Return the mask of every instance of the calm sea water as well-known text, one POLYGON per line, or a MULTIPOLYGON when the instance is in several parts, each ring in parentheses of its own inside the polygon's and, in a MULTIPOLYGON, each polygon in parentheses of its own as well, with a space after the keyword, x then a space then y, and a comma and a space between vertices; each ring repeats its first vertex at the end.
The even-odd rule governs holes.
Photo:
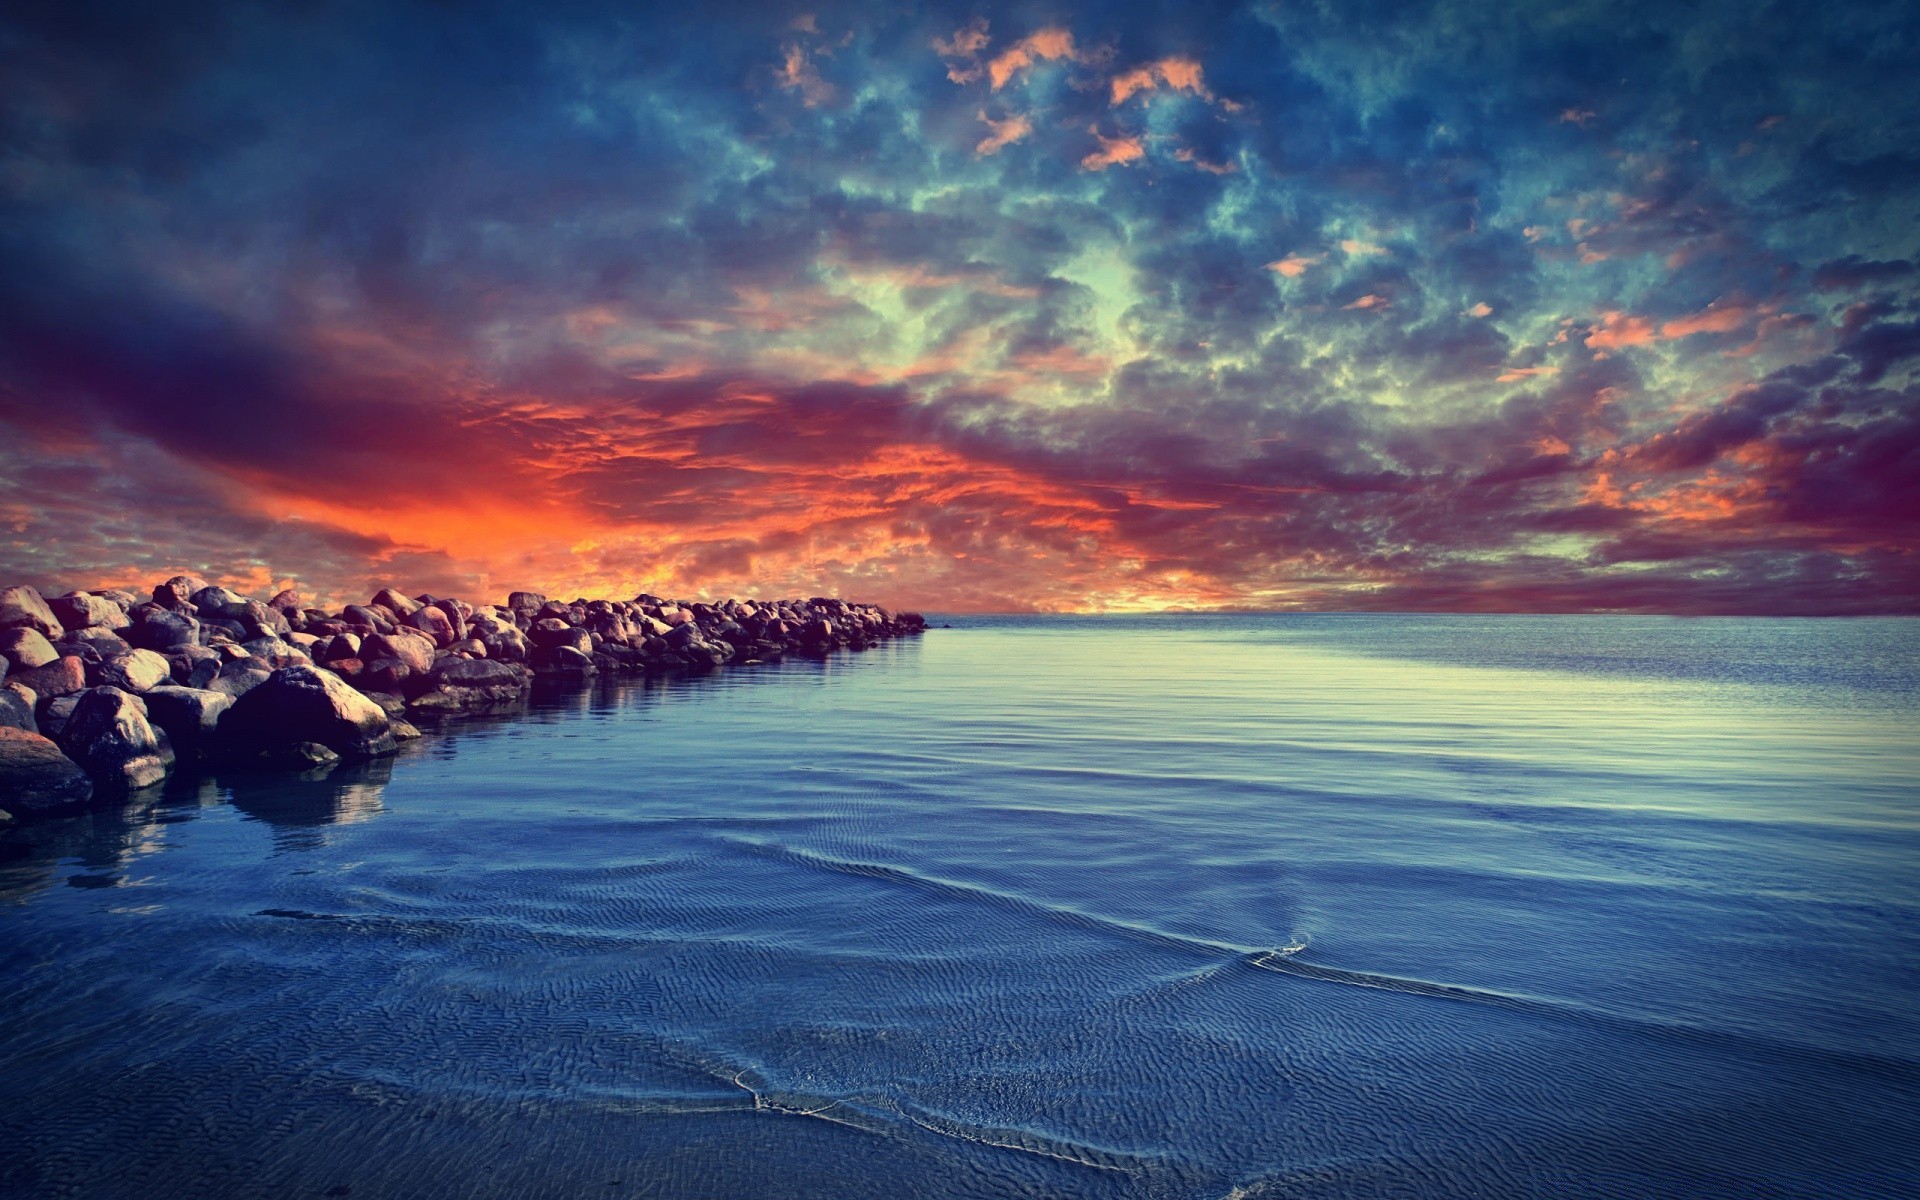
POLYGON ((24 1196, 680 1197, 1913 1196, 1920 1185, 1920 622, 1295 616, 970 620, 865 655, 543 698, 533 717, 472 724, 388 761, 308 780, 241 776, 175 783, 157 805, 13 833, 0 866, 0 1195, 24 1196))

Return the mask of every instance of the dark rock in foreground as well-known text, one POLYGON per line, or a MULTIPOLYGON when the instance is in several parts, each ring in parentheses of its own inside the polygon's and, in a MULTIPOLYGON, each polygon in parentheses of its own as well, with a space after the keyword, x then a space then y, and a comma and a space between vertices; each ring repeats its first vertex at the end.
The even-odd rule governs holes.
POLYGON ((334 611, 305 607, 290 589, 264 603, 192 576, 177 576, 153 587, 148 600, 116 589, 69 593, 49 601, 30 586, 0 590, 0 819, 65 813, 160 781, 175 763, 236 761, 300 770, 393 753, 397 742, 422 736, 411 721, 507 710, 523 705, 538 678, 575 682, 610 675, 709 671, 724 664, 774 662, 790 654, 819 657, 925 631, 921 616, 828 598, 688 603, 642 593, 631 601, 558 599, 517 590, 499 607, 384 588, 369 601, 334 611))
POLYGON ((9 814, 18 818, 58 815, 85 810, 94 796, 93 784, 81 768, 65 756, 54 742, 43 736, 7 726, 0 726, 0 800, 9 814))

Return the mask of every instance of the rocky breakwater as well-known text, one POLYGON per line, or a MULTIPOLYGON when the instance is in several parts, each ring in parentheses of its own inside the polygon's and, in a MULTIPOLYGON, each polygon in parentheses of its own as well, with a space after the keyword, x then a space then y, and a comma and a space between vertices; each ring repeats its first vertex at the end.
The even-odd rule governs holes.
POLYGON ((305 768, 392 753, 400 742, 422 735, 413 721, 522 705, 538 677, 577 681, 604 675, 707 671, 723 665, 777 661, 789 655, 823 656, 925 631, 920 615, 827 598, 689 603, 643 594, 631 600, 554 600, 532 592, 512 592, 503 606, 387 590, 335 612, 306 606, 292 590, 263 601, 179 575, 156 586, 147 598, 119 590, 74 592, 50 599, 24 585, 0 589, 0 821, 73 812, 153 786, 182 764, 246 764, 305 768))

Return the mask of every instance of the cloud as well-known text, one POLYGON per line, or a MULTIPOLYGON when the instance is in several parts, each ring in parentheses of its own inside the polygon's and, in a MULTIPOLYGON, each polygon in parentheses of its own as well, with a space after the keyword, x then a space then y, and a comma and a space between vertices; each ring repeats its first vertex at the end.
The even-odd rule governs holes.
POLYGON ((1080 61, 1072 33, 1064 27, 1052 26, 1038 30, 1017 42, 988 62, 986 70, 993 90, 1000 90, 1017 75, 1040 61, 1080 61))
POLYGON ((1096 126, 1089 126, 1088 131, 1098 143, 1098 148, 1087 154, 1080 160, 1083 168, 1093 171, 1100 171, 1110 166, 1120 165, 1141 160, 1145 155, 1144 141, 1141 137, 1122 134, 1111 138, 1101 134, 1096 126))
POLYGON ((1110 84, 1111 103, 1118 107, 1133 96, 1159 89, 1164 89, 1187 93, 1204 100, 1212 100, 1213 96, 1204 83, 1202 68, 1197 60, 1183 56, 1172 56, 1137 67, 1114 77, 1110 84))
POLYGON ((75 0, 6 17, 0 117, 9 220, 0 234, 0 582, 147 582, 183 568, 361 598, 386 581, 487 598, 516 585, 567 593, 831 592, 939 609, 1200 606, 1747 612, 1920 611, 1914 471, 1920 305, 1910 226, 1920 182, 1906 132, 1920 114, 1901 69, 1845 5, 1800 23, 1736 9, 1627 3, 1603 11, 1357 9, 1322 5, 1076 11, 1043 28, 1003 5, 934 14, 833 5, 719 21, 691 7, 632 14, 596 0, 542 8, 265 11, 218 1, 167 11, 75 0))
POLYGON ((1002 120, 995 120, 982 111, 979 115, 981 121, 988 126, 989 132, 976 146, 976 155, 991 155, 1008 145, 1024 139, 1032 133, 1031 121, 1024 115, 1014 114, 1002 120))
POLYGON ((1287 278, 1296 278, 1302 275, 1311 267, 1323 261, 1323 256, 1309 256, 1297 254, 1291 254, 1282 258, 1265 264, 1265 268, 1287 278))

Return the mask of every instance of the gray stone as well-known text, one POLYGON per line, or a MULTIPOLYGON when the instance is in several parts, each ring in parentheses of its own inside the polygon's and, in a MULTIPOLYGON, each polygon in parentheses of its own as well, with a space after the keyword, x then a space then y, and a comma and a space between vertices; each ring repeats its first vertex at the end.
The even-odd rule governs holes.
POLYGON ((208 587, 206 582, 197 576, 178 575, 155 587, 152 596, 154 603, 163 607, 176 610, 190 610, 192 606, 192 596, 208 587))
POLYGON ((217 691, 230 696, 237 700, 269 679, 273 672, 263 667, 253 665, 250 658, 227 663, 222 667, 219 676, 208 685, 208 690, 217 691))
POLYGON ((150 721, 165 731, 178 756, 201 756, 212 746, 221 716, 234 702, 230 695, 216 691, 167 685, 154 688, 143 695, 150 721))
POLYGON ((360 648, 359 657, 370 665, 381 659, 396 659, 415 672, 424 673, 432 669, 436 648, 431 639, 418 631, 409 628, 396 631, 390 634, 375 634, 365 639, 360 648))
POLYGON ((86 686, 85 664, 79 656, 67 655, 36 669, 11 672, 7 678, 9 682, 16 682, 31 689, 42 699, 71 695, 82 691, 86 686))
POLYGON ((49 640, 61 637, 64 631, 45 600, 34 588, 26 586, 15 586, 0 589, 0 630, 22 627, 35 630, 49 640))
POLYGON ((56 743, 39 734, 9 726, 0 726, 0 809, 17 818, 57 815, 85 810, 93 798, 94 785, 83 770, 64 755, 56 743))
POLYGON ((127 638, 130 643, 138 647, 166 652, 176 647, 198 644, 201 625, 197 619, 183 611, 175 611, 162 607, 144 606, 135 611, 135 619, 127 638))
POLYGON ((14 671, 34 669, 55 661, 60 655, 46 635, 34 628, 21 626, 0 630, 0 658, 6 659, 14 671))
POLYGON ((98 671, 102 685, 116 687, 128 692, 143 693, 168 681, 171 677, 171 665, 165 657, 151 650, 137 649, 119 657, 104 661, 98 671))
POLYGON ((74 592, 50 601, 49 606, 64 628, 69 631, 97 628, 115 630, 127 627, 130 623, 126 609, 107 597, 81 592, 74 592))
POLYGON ((32 690, 14 681, 0 682, 0 726, 22 729, 28 732, 39 732, 34 713, 38 698, 32 690))
POLYGON ((42 697, 36 700, 35 717, 40 734, 56 740, 60 735, 78 702, 77 693, 56 697, 42 697))
POLYGON ((364 758, 393 752, 395 745, 384 710, 331 672, 307 664, 283 668, 236 700, 221 720, 221 738, 243 751, 264 751, 291 743, 318 742, 345 758, 364 758))
POLYGON ((174 753, 164 736, 155 733, 141 699, 115 687, 96 687, 83 692, 58 738, 59 747, 91 777, 99 788, 113 791, 138 789, 162 781, 174 763, 174 753))

